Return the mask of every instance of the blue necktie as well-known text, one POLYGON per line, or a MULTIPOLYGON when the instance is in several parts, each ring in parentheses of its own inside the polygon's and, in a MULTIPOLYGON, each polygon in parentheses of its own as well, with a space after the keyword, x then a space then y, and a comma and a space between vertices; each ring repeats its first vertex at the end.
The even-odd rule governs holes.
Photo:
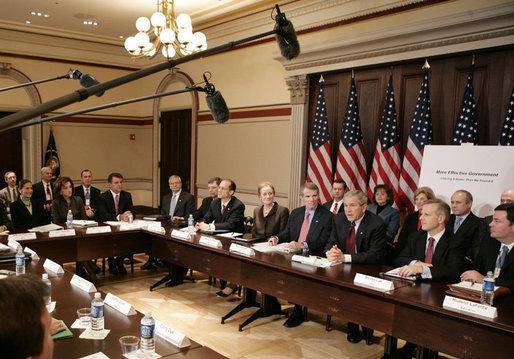
POLYGON ((462 222, 463 218, 461 217, 456 217, 455 223, 454 226, 454 235, 457 232, 462 222))
POLYGON ((503 246, 503 248, 501 254, 498 258, 496 264, 496 268, 502 269, 500 268, 502 268, 505 261, 507 254, 508 256, 509 249, 507 246, 503 246))

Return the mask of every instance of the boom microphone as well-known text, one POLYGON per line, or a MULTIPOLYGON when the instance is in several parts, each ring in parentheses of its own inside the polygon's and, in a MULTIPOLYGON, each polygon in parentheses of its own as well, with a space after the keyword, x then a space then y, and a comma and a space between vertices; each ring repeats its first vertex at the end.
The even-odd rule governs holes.
POLYGON ((289 60, 290 60, 298 56, 300 52, 300 47, 297 36, 292 23, 288 20, 286 18, 285 14, 280 12, 278 4, 276 4, 277 16, 275 17, 276 25, 275 24, 276 36, 277 42, 281 52, 282 56, 289 60))
MULTIPOLYGON (((79 81, 82 87, 86 88, 99 84, 98 80, 92 76, 88 74, 82 74, 79 70, 75 70, 71 73, 70 78, 77 79, 79 79, 79 81)), ((100 91, 102 92, 96 93, 97 98, 103 95, 105 91, 100 91)))
POLYGON ((230 116, 229 110, 227 105, 225 101, 220 92, 216 90, 213 84, 209 83, 207 78, 205 74, 202 75, 206 84, 205 88, 204 88, 207 94, 206 99, 207 104, 212 115, 214 119, 217 123, 224 123, 229 120, 230 116))

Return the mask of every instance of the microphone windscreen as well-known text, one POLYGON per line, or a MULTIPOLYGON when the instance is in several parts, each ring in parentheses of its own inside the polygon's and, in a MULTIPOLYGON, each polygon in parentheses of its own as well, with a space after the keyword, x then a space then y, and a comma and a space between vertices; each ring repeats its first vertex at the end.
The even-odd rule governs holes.
POLYGON ((298 56, 300 52, 300 47, 297 36, 292 23, 288 19, 283 19, 277 22, 275 26, 275 30, 277 30, 276 37, 282 56, 289 60, 290 60, 298 56))
POLYGON ((206 96, 206 101, 210 111, 215 121, 219 123, 223 123, 229 120, 230 116, 229 110, 225 101, 220 92, 216 91, 214 94, 206 96))
MULTIPOLYGON (((86 88, 99 84, 99 81, 97 80, 92 76, 88 74, 85 74, 81 76, 79 81, 82 87, 86 88)), ((101 92, 96 94, 97 97, 99 97, 103 95, 104 93, 104 91, 101 92)))

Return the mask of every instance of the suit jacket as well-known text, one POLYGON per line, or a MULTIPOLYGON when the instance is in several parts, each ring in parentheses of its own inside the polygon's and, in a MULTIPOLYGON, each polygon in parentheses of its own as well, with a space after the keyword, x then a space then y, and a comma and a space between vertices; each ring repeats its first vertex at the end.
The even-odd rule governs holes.
POLYGON ((226 207, 223 216, 221 212, 221 199, 219 198, 212 200, 208 211, 204 218, 204 223, 210 223, 215 220, 215 229, 221 229, 236 232, 244 233, 244 217, 245 205, 238 199, 234 196, 232 196, 226 207))
MULTIPOLYGON (((479 252, 475 261, 475 269, 483 275, 490 271, 494 272, 497 258, 502 244, 497 240, 489 236, 483 240, 480 246, 479 252)), ((514 291, 514 250, 510 250, 501 269, 499 277, 495 281, 495 285, 502 286, 509 288, 512 294, 514 291)))
MULTIPOLYGON (((306 240, 310 252, 319 252, 323 251, 331 233, 333 214, 323 206, 318 205, 316 209, 310 225, 306 240)), ((285 228, 278 236, 279 243, 294 241, 298 241, 301 229, 305 216, 306 207, 302 206, 293 210, 290 215, 285 228)))
MULTIPOLYGON (((387 227, 386 232, 386 237, 388 242, 392 243, 394 240, 398 231, 399 226, 400 222, 400 212, 396 209, 391 206, 392 205, 387 204, 384 208, 378 215, 382 218, 385 223, 387 227)), ((367 210, 374 214, 377 214, 378 207, 376 204, 372 204, 367 207, 367 210)))
POLYGON ((13 224, 14 228, 30 228, 39 226, 44 225, 49 223, 47 215, 43 208, 42 202, 37 199, 31 198, 32 208, 32 215, 30 213, 25 205, 19 197, 15 202, 11 203, 10 207, 10 211, 13 224))
MULTIPOLYGON (((95 209, 97 208, 98 203, 101 192, 98 188, 91 186, 90 189, 90 208, 95 209)), ((86 203, 85 198, 85 194, 84 189, 82 185, 79 186, 74 188, 73 192, 73 196, 77 196, 81 198, 83 203, 85 204, 86 203)))
MULTIPOLYGON (((33 194, 31 198, 36 199, 37 199, 42 203, 46 202, 46 195, 45 188, 42 181, 41 181, 34 184, 33 185, 33 194)), ((53 194, 54 186, 52 182, 50 182, 50 185, 52 193, 52 198, 54 198, 54 192, 53 194)))
MULTIPOLYGON (((10 203, 12 203, 11 199, 12 191, 10 194, 9 190, 9 187, 6 187, 1 190, 0 191, 0 200, 5 204, 6 208, 8 207, 10 203)), ((18 188, 16 185, 15 190, 17 194, 17 196, 16 200, 19 196, 18 188)))
POLYGON ((58 225, 63 225, 66 223, 68 210, 72 209, 73 219, 78 220, 84 220, 88 219, 85 211, 84 204, 81 198, 77 196, 72 196, 70 200, 70 205, 68 208, 68 203, 63 199, 54 199, 52 203, 52 222, 58 225))
MULTIPOLYGON (((436 246, 432 259, 432 267, 430 267, 431 274, 434 281, 456 282, 460 281, 460 277, 466 262, 465 258, 466 244, 462 238, 454 236, 450 231, 446 230, 436 246)), ((425 261, 425 251, 427 243, 427 233, 424 231, 418 231, 410 235, 406 246, 397 258, 394 258, 393 265, 398 267, 409 264, 413 260, 425 261)))
POLYGON ((12 228, 12 223, 8 217, 6 208, 3 202, 1 200, 0 203, 0 226, 5 226, 7 230, 11 230, 12 228))
MULTIPOLYGON (((186 220, 190 213, 191 215, 195 209, 195 201, 194 196, 189 193, 182 190, 178 198, 173 216, 176 216, 186 218, 186 220)), ((161 214, 168 216, 172 197, 172 192, 163 197, 161 208, 161 214)))
MULTIPOLYGON (((358 228, 355 239, 356 243, 357 253, 351 255, 352 259, 352 263, 380 263, 384 257, 385 253, 386 237, 386 226, 383 220, 378 216, 368 211, 366 211, 358 228)), ((325 252, 329 250, 336 244, 343 253, 347 253, 346 243, 347 235, 351 226, 351 221, 349 221, 344 213, 334 216, 333 221, 333 226, 329 241, 325 247, 325 252)))
MULTIPOLYGON (((332 200, 325 202, 323 205, 326 209, 330 211, 331 208, 334 201, 335 200, 332 200)), ((340 205, 338 209, 337 214, 345 212, 344 211, 344 206, 342 205, 340 205)))
MULTIPOLYGON (((419 210, 410 214, 406 217, 397 240, 396 247, 398 254, 406 247, 410 234, 418 231, 417 227, 419 219, 419 210)), ((419 230, 426 234, 426 231, 422 231, 421 229, 419 230)))
MULTIPOLYGON (((455 234, 455 236, 463 238, 467 244, 468 248, 466 254, 467 257, 474 261, 476 256, 480 250, 481 234, 480 229, 482 226, 483 219, 477 216, 472 213, 471 212, 461 224, 455 234)), ((446 226, 447 231, 453 232, 456 216, 452 214, 446 226)))
MULTIPOLYGON (((108 190, 100 195, 96 211, 99 221, 116 221, 116 211, 115 206, 114 199, 110 190, 108 190)), ((118 214, 122 214, 126 211, 131 211, 134 215, 134 209, 132 200, 130 192, 121 191, 119 194, 119 209, 118 214)))
POLYGON ((289 210, 285 207, 278 205, 275 201, 275 204, 271 210, 265 218, 263 212, 263 206, 258 207, 254 209, 254 223, 252 229, 252 233, 257 236, 264 236, 268 237, 271 236, 276 235, 284 230, 287 224, 289 216, 289 210))
POLYGON ((197 221, 202 221, 205 216, 208 212, 211 204, 214 198, 209 196, 205 198, 202 201, 201 207, 197 210, 193 211, 193 216, 196 222, 197 221))

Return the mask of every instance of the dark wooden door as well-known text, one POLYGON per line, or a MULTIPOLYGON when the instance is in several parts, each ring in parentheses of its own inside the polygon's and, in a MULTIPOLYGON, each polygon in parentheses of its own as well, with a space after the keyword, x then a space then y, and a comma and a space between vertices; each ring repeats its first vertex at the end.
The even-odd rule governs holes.
POLYGON ((192 109, 183 110, 169 111, 161 113, 161 149, 160 156, 161 160, 160 165, 160 193, 161 197, 169 191, 168 179, 170 175, 177 174, 182 178, 182 189, 191 193, 191 146, 192 126, 191 122, 192 116, 192 109))
MULTIPOLYGON (((4 174, 8 171, 14 171, 17 176, 17 181, 23 178, 22 149, 22 140, 21 129, 18 129, 1 133, 0 134, 0 152, 1 156, 0 165, 0 190, 8 185, 4 182, 4 174)), ((0 119, 10 114, 6 112, 0 112, 0 119)))

